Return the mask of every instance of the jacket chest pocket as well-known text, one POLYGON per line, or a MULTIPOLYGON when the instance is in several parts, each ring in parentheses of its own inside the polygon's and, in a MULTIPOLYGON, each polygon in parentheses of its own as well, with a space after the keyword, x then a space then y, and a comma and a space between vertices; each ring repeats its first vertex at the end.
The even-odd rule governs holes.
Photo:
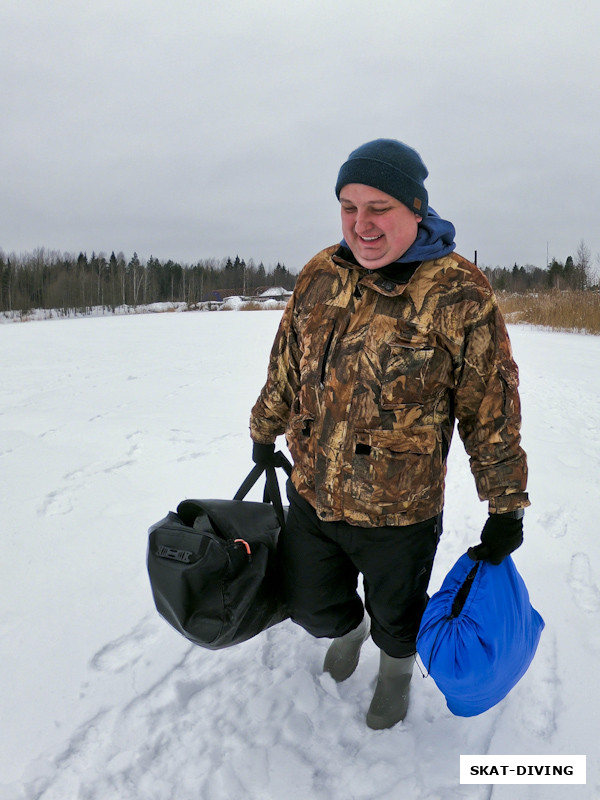
POLYGON ((311 383, 317 385, 324 382, 328 359, 333 342, 336 322, 336 309, 331 309, 326 306, 318 306, 313 311, 312 315, 305 315, 299 318, 297 324, 297 333, 300 349, 300 361, 299 366, 302 383, 311 383))
POLYGON ((444 382, 445 363, 446 359, 444 352, 434 347, 392 342, 388 345, 384 358, 384 365, 381 388, 380 405, 382 409, 393 409, 403 405, 421 404, 439 392, 444 382))

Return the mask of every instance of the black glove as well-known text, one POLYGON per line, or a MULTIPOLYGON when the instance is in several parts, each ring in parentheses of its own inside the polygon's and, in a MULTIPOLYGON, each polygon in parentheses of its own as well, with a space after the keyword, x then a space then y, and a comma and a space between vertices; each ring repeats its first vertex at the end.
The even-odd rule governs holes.
POLYGON ((475 561, 486 561, 494 565, 499 565, 505 557, 518 548, 523 543, 523 517, 521 513, 519 518, 515 518, 515 512, 510 512, 503 514, 490 514, 481 534, 481 544, 468 549, 468 556, 475 561))
POLYGON ((275 456, 275 443, 267 444, 253 442, 252 457, 253 462, 258 465, 264 467, 273 466, 277 466, 278 460, 275 456))

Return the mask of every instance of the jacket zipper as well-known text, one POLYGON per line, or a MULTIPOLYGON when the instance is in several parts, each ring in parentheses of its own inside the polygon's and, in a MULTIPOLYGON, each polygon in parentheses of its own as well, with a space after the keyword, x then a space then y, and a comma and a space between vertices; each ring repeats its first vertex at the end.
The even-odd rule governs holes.
POLYGON ((323 389, 325 381, 327 364, 335 330, 335 326, 333 326, 329 334, 325 347, 322 362, 321 368, 320 383, 320 388, 323 389))

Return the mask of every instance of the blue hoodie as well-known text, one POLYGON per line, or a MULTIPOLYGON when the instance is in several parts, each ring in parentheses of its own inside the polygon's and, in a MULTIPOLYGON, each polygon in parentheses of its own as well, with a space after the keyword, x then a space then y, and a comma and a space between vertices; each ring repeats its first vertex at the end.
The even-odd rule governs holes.
POLYGON ((447 255, 455 249, 456 245, 454 240, 455 228, 452 223, 442 218, 429 206, 428 215, 419 223, 417 236, 415 241, 410 247, 395 263, 404 263, 437 259, 447 255))

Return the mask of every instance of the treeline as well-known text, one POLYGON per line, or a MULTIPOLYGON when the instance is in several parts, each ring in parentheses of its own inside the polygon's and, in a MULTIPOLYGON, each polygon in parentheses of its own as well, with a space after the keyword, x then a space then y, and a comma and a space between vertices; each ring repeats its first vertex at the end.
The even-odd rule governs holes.
MULTIPOLYGON (((110 256, 81 253, 77 256, 50 251, 40 248, 30 254, 6 256, 0 249, 0 311, 28 313, 31 309, 57 309, 66 315, 75 311, 84 312, 98 306, 113 310, 120 306, 135 306, 161 302, 184 302, 191 306, 203 302, 222 299, 231 294, 251 296, 275 286, 293 290, 297 276, 280 263, 267 270, 261 261, 257 266, 252 259, 247 262, 239 257, 222 259, 205 259, 191 265, 151 257, 146 263, 135 253, 128 261, 122 252, 110 256)), ((520 293, 550 289, 581 291, 594 287, 598 278, 593 272, 589 249, 582 240, 573 259, 570 255, 564 263, 554 259, 546 270, 535 266, 481 267, 495 290, 520 293)))
POLYGON ((41 248, 30 254, 7 256, 0 250, 0 311, 15 311, 27 312, 35 308, 60 310, 67 314, 75 310, 82 311, 98 306, 114 310, 120 306, 134 306, 162 302, 185 302, 191 305, 233 294, 253 295, 270 287, 293 289, 297 277, 279 262, 274 269, 266 269, 262 262, 256 265, 251 258, 247 263, 238 256, 221 260, 211 259, 199 261, 194 265, 182 264, 171 260, 163 261, 152 257, 144 263, 135 252, 128 261, 122 252, 110 256, 81 253, 77 256, 48 251, 41 248))
POLYGON ((481 267, 495 291, 505 291, 519 293, 551 289, 577 291, 582 291, 594 287, 597 283, 597 276, 594 272, 589 249, 582 240, 578 247, 575 259, 570 255, 564 263, 554 258, 546 270, 531 265, 523 266, 514 265, 511 269, 497 267, 493 268, 487 267, 481 267))

